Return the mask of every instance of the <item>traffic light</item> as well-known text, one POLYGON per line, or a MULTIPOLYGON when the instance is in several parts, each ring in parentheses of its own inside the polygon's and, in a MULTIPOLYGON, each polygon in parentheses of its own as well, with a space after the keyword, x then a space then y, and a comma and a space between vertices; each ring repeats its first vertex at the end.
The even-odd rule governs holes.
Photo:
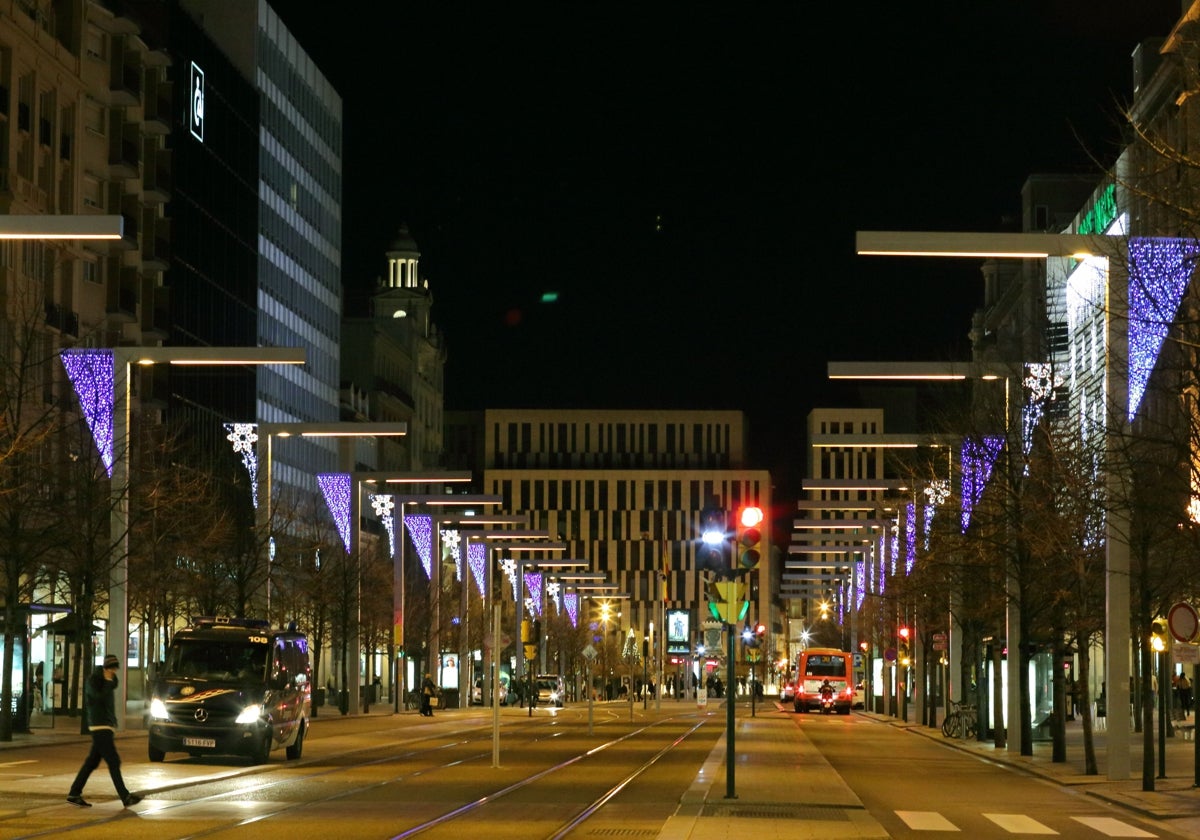
POLYGON ((537 661, 541 635, 541 623, 539 619, 523 619, 521 623, 521 639, 523 647, 524 657, 527 661, 537 661))
POLYGON ((754 644, 755 647, 761 647, 764 642, 766 633, 766 628, 764 624, 760 623, 755 625, 754 634, 755 639, 754 644))
POLYGON ((761 558, 762 526, 764 515, 762 509, 756 506, 745 506, 740 509, 737 520, 738 566, 744 570, 750 570, 757 566, 761 558))
POLYGON ((711 503, 700 512, 700 544, 697 550, 697 568, 702 571, 709 571, 719 575, 727 575, 730 570, 728 534, 728 516, 725 510, 711 503))
POLYGON ((1166 628, 1164 622, 1160 620, 1154 620, 1151 625, 1150 645, 1152 650, 1156 652, 1162 652, 1167 649, 1166 628))

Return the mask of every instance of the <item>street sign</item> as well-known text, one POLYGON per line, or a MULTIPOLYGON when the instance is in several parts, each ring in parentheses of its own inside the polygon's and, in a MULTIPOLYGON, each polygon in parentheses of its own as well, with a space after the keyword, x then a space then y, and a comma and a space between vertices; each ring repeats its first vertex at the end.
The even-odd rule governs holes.
POLYGON ((884 657, 886 661, 893 662, 897 660, 898 654, 896 647, 888 647, 884 652, 884 657))
POLYGON ((932 634, 932 638, 935 643, 940 642, 944 644, 947 640, 947 634, 939 632, 932 634))
POLYGON ((932 649, 935 650, 943 651, 947 649, 947 643, 943 640, 941 641, 935 640, 932 645, 932 649))
POLYGON ((589 643, 582 651, 583 656, 590 662, 596 658, 597 652, 595 648, 589 643))
POLYGON ((1168 627, 1173 637, 1178 641, 1187 643, 1195 640, 1200 632, 1200 617, 1192 606, 1185 602, 1178 602, 1170 608, 1167 618, 1168 627))
POLYGON ((1200 664, 1200 647, 1188 644, 1179 644, 1172 647, 1172 657, 1175 662, 1181 664, 1191 664, 1195 665, 1200 664))

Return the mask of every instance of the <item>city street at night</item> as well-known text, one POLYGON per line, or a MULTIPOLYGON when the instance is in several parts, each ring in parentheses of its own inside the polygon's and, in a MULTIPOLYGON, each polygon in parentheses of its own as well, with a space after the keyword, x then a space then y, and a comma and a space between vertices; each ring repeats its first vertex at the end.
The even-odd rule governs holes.
POLYGON ((119 738, 126 780, 145 800, 132 809, 121 809, 102 770, 94 774, 85 793, 95 807, 79 810, 63 799, 86 742, 64 729, 24 736, 0 754, 0 838, 61 836, 143 838, 228 837, 450 838, 484 831, 490 838, 549 838, 612 835, 679 840, 714 840, 747 832, 766 838, 914 837, 952 830, 974 838, 1056 834, 1063 837, 1188 837, 1200 829, 1200 796, 1190 787, 1191 742, 1174 738, 1169 751, 1171 776, 1157 793, 1137 793, 1135 784, 1078 775, 1077 760, 1052 768, 1040 748, 1032 759, 1012 758, 986 744, 947 741, 937 732, 877 715, 797 715, 768 699, 752 711, 744 701, 736 708, 733 798, 725 763, 725 709, 717 703, 699 711, 692 701, 663 700, 660 711, 621 701, 595 704, 590 736, 586 703, 559 710, 504 708, 501 717, 498 767, 493 767, 491 709, 448 710, 429 720, 412 714, 322 718, 316 720, 302 760, 290 763, 276 752, 268 764, 174 756, 161 765, 146 761, 144 735, 132 731, 119 738))

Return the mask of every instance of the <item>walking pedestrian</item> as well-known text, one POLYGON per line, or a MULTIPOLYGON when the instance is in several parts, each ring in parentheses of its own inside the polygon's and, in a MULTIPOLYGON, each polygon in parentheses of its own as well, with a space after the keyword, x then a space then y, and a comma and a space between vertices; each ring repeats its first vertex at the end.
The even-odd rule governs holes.
POLYGON ((424 716, 433 716, 432 707, 432 699, 435 695, 436 691, 436 686, 431 677, 431 673, 427 672, 422 683, 420 714, 424 716))
POLYGON ((97 666, 87 678, 84 685, 84 707, 85 721, 92 739, 91 748, 71 786, 67 798, 68 802, 79 807, 92 807, 81 795, 90 775, 99 765, 102 759, 106 764, 114 786, 124 806, 128 808, 141 801, 142 797, 129 791, 124 782, 120 770, 121 761, 115 746, 115 731, 118 723, 115 708, 115 694, 118 684, 119 658, 109 653, 105 658, 102 666, 97 666))

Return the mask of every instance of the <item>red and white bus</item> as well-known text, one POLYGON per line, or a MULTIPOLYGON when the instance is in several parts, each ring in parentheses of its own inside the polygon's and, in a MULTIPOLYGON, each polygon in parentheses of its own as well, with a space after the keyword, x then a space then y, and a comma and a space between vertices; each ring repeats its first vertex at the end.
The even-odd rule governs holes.
POLYGON ((840 714, 848 714, 854 701, 855 687, 853 676, 853 654, 833 648, 809 648, 801 652, 798 660, 795 685, 794 708, 797 713, 820 709, 820 688, 827 679, 834 691, 836 711, 840 714))

